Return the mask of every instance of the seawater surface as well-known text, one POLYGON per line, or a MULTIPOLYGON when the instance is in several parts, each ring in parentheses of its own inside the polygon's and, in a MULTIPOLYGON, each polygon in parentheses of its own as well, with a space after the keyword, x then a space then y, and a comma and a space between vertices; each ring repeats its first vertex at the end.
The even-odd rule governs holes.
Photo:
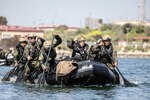
MULTIPOLYGON (((120 86, 108 87, 110 86, 104 87, 95 86, 87 87, 78 87, 76 86, 70 87, 50 86, 38 87, 34 85, 21 84, 19 85, 12 82, 0 82, 0 100, 48 100, 150 100, 150 58, 120 58, 119 61, 119 68, 125 78, 134 83, 138 85, 134 87, 126 87, 120 86)), ((9 67, 4 66, 0 67, 0 78, 2 78, 5 74, 7 72, 12 68, 10 67, 9 67)))

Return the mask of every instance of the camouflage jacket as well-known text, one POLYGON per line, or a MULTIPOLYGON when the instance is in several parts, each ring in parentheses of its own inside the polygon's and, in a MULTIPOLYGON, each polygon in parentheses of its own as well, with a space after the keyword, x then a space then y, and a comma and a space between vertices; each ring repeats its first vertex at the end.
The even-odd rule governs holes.
POLYGON ((42 66, 46 65, 44 66, 55 67, 55 59, 57 55, 56 52, 55 47, 56 47, 60 44, 62 43, 62 39, 57 35, 56 35, 53 37, 57 40, 51 45, 51 47, 47 50, 43 47, 40 53, 39 57, 40 65, 42 66), (48 55, 49 52, 49 57, 48 55))
POLYGON ((114 52, 113 47, 111 44, 109 47, 106 47, 102 45, 103 46, 95 45, 90 49, 91 51, 90 50, 91 53, 89 54, 93 55, 95 56, 93 56, 96 61, 99 61, 105 63, 113 63, 117 61, 117 56, 114 56, 114 52))
POLYGON ((40 54, 40 50, 41 50, 39 45, 35 43, 34 45, 30 44, 28 44, 25 48, 24 53, 26 58, 28 58, 28 56, 32 57, 32 61, 38 60, 39 54, 40 54))
POLYGON ((84 46, 81 47, 78 42, 74 42, 73 40, 69 41, 67 43, 68 48, 72 49, 73 50, 72 55, 72 57, 74 57, 79 54, 81 56, 82 60, 86 60, 86 59, 88 55, 88 53, 89 45, 85 43, 84 46))
POLYGON ((56 53, 56 50, 52 47, 51 50, 49 51, 49 49, 48 50, 46 50, 43 48, 42 51, 40 52, 39 59, 38 60, 40 61, 40 64, 42 66, 54 67, 54 64, 55 64, 55 59, 57 55, 56 53), (49 56, 48 56, 48 53, 49 53, 49 56), (49 52, 50 52, 50 53, 49 52))
POLYGON ((28 60, 27 59, 24 55, 24 47, 23 49, 19 43, 16 45, 16 48, 14 52, 14 61, 20 63, 24 63, 28 60))

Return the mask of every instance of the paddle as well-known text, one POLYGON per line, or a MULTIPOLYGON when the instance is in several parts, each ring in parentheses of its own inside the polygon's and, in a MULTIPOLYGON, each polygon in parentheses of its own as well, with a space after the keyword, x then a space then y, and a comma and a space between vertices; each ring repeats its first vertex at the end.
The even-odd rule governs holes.
POLYGON ((132 87, 137 85, 135 84, 130 82, 125 78, 124 78, 122 74, 116 65, 117 72, 118 71, 122 78, 124 82, 124 85, 127 87, 132 87))
MULTIPOLYGON (((5 74, 5 75, 2 79, 1 81, 9 81, 10 80, 10 76, 11 78, 15 73, 17 69, 16 65, 15 67, 5 74)), ((18 64, 20 62, 24 55, 19 59, 18 64)))
POLYGON ((5 76, 0 80, 3 81, 10 81, 10 77, 12 77, 13 76, 15 71, 17 68, 15 66, 14 68, 10 70, 10 71, 5 74, 5 76))
MULTIPOLYGON (((42 74, 39 76, 37 84, 40 86, 40 85, 44 85, 46 81, 45 78, 45 74, 46 70, 43 70, 42 74)), ((48 53, 47 58, 45 64, 46 66, 48 61, 48 60, 52 47, 50 47, 48 53)), ((53 44, 54 38, 53 36, 52 42, 53 44)))
POLYGON ((24 69, 20 74, 20 76, 19 74, 16 80, 15 83, 22 83, 24 81, 26 72, 26 69, 29 62, 29 60, 28 60, 25 65, 24 68, 24 69))
MULTIPOLYGON (((124 82, 124 85, 128 87, 136 86, 135 85, 135 84, 130 82, 125 78, 124 77, 117 66, 115 66, 117 70, 121 76, 124 82)), ((111 57, 105 48, 103 46, 103 48, 107 53, 112 62, 114 61, 112 57, 111 57)))

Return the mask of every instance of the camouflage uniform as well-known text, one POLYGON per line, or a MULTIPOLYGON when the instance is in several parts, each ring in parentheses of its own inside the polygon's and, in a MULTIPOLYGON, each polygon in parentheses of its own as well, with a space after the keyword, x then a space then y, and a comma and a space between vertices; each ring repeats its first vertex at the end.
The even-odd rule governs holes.
POLYGON ((39 46, 41 50, 43 46, 43 43, 46 41, 41 37, 37 37, 37 43, 39 46))
POLYGON ((30 55, 31 59, 30 60, 28 59, 29 60, 28 67, 29 68, 31 72, 38 68, 39 67, 39 63, 38 59, 39 55, 41 48, 40 50, 39 44, 38 46, 35 42, 35 44, 28 44, 25 49, 24 54, 25 52, 25 56, 27 59, 30 55))
POLYGON ((115 66, 112 66, 113 63, 116 62, 117 59, 116 58, 114 55, 113 47, 111 43, 109 43, 109 45, 108 46, 104 45, 103 41, 109 41, 110 42, 110 37, 106 35, 105 35, 102 40, 100 44, 98 43, 92 47, 91 51, 94 55, 95 53, 94 60, 101 62, 105 64, 108 64, 106 65, 112 69, 114 69, 115 66))
POLYGON ((100 39, 96 41, 96 43, 91 46, 88 53, 89 53, 88 57, 89 55, 89 59, 97 61, 100 61, 100 56, 99 51, 101 51, 102 41, 102 39, 100 39))
POLYGON ((72 59, 77 61, 81 61, 86 60, 88 55, 87 56, 88 53, 87 52, 89 48, 88 44, 85 43, 85 38, 81 36, 82 37, 79 37, 77 41, 73 41, 72 39, 72 41, 68 41, 67 46, 71 49, 73 50, 72 55, 72 59), (79 44, 82 42, 84 42, 84 44, 82 45, 79 44))
POLYGON ((41 67, 48 67, 48 71, 49 71, 53 70, 56 66, 56 64, 55 59, 57 55, 56 52, 55 47, 62 43, 62 39, 57 35, 54 35, 54 37, 56 40, 57 41, 53 44, 52 45, 51 41, 45 41, 44 44, 44 49, 43 47, 42 52, 40 52, 39 60, 40 62, 41 67))
POLYGON ((24 66, 27 61, 27 59, 24 55, 24 49, 27 44, 27 41, 23 38, 21 38, 19 42, 16 46, 16 48, 14 52, 14 57, 15 67, 17 67, 16 73, 18 73, 24 69, 24 66), (24 43, 24 47, 23 48, 22 43, 24 43))
POLYGON ((24 54, 28 61, 26 68, 25 67, 27 79, 29 79, 32 84, 33 80, 32 78, 31 78, 35 71, 38 70, 39 70, 39 59, 38 61, 40 51, 41 49, 39 44, 38 46, 37 37, 33 32, 33 34, 31 33, 28 38, 29 42, 28 40, 28 45, 25 47, 24 54))
POLYGON ((103 63, 106 64, 107 67, 115 74, 117 79, 117 83, 118 83, 119 77, 118 73, 116 72, 115 68, 117 65, 118 63, 117 54, 116 50, 114 53, 112 42, 111 44, 111 40, 109 36, 108 35, 104 35, 102 39, 102 44, 99 45, 97 44, 91 49, 93 54, 95 54, 94 59, 95 60, 103 63))

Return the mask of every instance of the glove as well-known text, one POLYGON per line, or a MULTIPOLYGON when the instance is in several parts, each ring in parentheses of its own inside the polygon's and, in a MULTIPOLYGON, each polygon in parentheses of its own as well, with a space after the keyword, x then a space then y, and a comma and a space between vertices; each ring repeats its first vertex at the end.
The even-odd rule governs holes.
POLYGON ((116 62, 115 62, 111 64, 113 65, 111 66, 115 67, 119 64, 116 62))
POLYGON ((62 42, 62 40, 60 36, 58 35, 53 35, 56 40, 57 40, 58 44, 61 44, 62 42))
POLYGON ((44 65, 43 64, 42 69, 48 71, 48 67, 44 65))
POLYGON ((56 38, 60 38, 60 36, 58 35, 52 35, 56 38))

